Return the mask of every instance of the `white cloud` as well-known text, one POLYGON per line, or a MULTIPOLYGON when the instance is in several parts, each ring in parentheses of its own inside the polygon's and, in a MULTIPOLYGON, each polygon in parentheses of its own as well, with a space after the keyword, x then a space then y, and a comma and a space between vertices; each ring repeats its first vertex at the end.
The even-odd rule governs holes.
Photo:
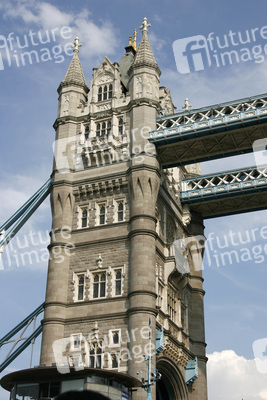
MULTIPOLYGON (((83 45, 82 51, 80 55, 88 60, 98 56, 104 57, 106 55, 113 55, 120 41, 118 31, 109 20, 105 20, 97 21, 93 20, 91 13, 85 9, 77 15, 70 12, 65 12, 60 9, 61 8, 44 1, 38 2, 31 0, 25 0, 16 4, 16 8, 9 2, 2 5, 4 12, 4 18, 9 20, 20 21, 14 33, 18 36, 26 34, 31 30, 34 32, 48 30, 55 28, 59 29, 64 26, 69 26, 72 31, 72 35, 71 42, 78 35, 83 45)), ((57 31, 57 38, 60 42, 62 40, 57 31)))
POLYGON ((33 0, 26 0, 19 3, 17 3, 15 7, 10 3, 12 2, 7 2, 4 7, 5 8, 4 17, 14 19, 22 19, 24 23, 38 25, 44 29, 66 25, 67 25, 73 20, 71 15, 61 11, 55 6, 49 3, 45 2, 36 2, 33 0))
POLYGON ((225 68, 217 68, 196 73, 184 74, 179 74, 176 70, 162 69, 161 84, 171 87, 171 91, 174 104, 176 105, 178 110, 181 110, 185 98, 188 97, 193 108, 202 107, 219 103, 256 95, 262 93, 262 83, 267 79, 266 61, 260 64, 248 63, 242 63, 225 68))
MULTIPOLYGON (((0 201, 1 205, 0 214, 0 224, 1 224, 17 211, 45 182, 40 181, 40 177, 36 176, 35 177, 31 176, 13 175, 6 174, 0 181, 1 192, 0 193, 0 201)), ((42 208, 47 209, 46 205, 42 208)))
POLYGON ((212 354, 208 355, 208 382, 209 400, 242 400, 267 400, 267 394, 266 387, 267 385, 267 374, 260 374, 257 370, 256 365, 254 360, 249 360, 244 357, 238 355, 232 350, 225 350, 221 352, 215 352, 212 354))
POLYGON ((82 12, 75 20, 72 29, 75 37, 77 34, 81 40, 83 47, 80 54, 82 58, 92 59, 93 57, 100 56, 104 58, 105 55, 110 55, 114 54, 117 47, 119 43, 118 36, 118 30, 114 27, 110 21, 103 21, 99 24, 96 24, 89 16, 87 12, 82 12))

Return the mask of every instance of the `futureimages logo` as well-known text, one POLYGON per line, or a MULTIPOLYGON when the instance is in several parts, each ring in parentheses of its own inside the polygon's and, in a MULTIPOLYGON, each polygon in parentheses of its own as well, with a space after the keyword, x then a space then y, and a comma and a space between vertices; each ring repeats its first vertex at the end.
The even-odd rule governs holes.
POLYGON ((241 32, 233 32, 231 29, 227 34, 217 35, 213 32, 209 33, 207 37, 200 35, 179 39, 173 43, 173 48, 177 69, 179 73, 184 74, 200 71, 213 66, 218 67, 223 67, 244 62, 253 61, 256 63, 261 63, 266 59, 267 53, 267 39, 267 25, 260 28, 255 28, 241 32))

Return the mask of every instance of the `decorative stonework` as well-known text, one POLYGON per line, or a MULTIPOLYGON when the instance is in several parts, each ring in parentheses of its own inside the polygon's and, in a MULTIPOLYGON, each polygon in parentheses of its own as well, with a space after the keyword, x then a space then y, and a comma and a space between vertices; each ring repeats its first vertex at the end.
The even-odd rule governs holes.
POLYGON ((160 87, 159 97, 161 109, 159 117, 160 116, 172 114, 175 112, 175 107, 173 104, 171 96, 170 90, 165 88, 166 87, 160 87))
POLYGON ((165 346, 163 354, 167 355, 168 356, 173 359, 176 363, 181 365, 181 366, 185 368, 187 363, 189 359, 188 355, 184 353, 182 349, 180 348, 175 344, 168 338, 165 337, 165 346))
POLYGON ((83 201, 89 199, 98 198, 101 196, 103 197, 108 195, 113 196, 111 195, 122 193, 126 193, 128 184, 126 178, 118 178, 116 179, 111 179, 104 182, 97 182, 90 184, 81 185, 73 190, 73 193, 77 202, 83 201))

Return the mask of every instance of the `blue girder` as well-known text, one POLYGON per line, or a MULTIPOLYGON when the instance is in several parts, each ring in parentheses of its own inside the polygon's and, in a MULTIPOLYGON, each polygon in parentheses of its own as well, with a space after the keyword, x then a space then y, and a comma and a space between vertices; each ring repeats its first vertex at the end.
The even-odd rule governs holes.
MULTIPOLYGON (((0 373, 17 357, 31 344, 33 340, 39 336, 42 331, 42 325, 40 325, 35 329, 34 327, 32 334, 26 338, 20 338, 13 340, 14 344, 13 347, 8 355, 0 365, 0 373), (22 344, 13 351, 12 351, 20 340, 21 341, 24 340, 22 344)), ((13 341, 9 340, 17 333, 25 327, 25 329, 29 326, 31 322, 35 321, 38 315, 44 311, 44 303, 43 303, 35 310, 0 340, 0 349, 4 345, 13 341)), ((25 330, 21 332, 24 333, 25 330)))
POLYGON ((4 248, 9 242, 16 234, 26 222, 34 212, 42 203, 51 191, 51 178, 49 178, 43 186, 14 214, 0 227, 0 234, 5 235, 0 242, 0 254, 4 248))
MULTIPOLYGON (((166 116, 156 119, 159 127, 150 133, 150 141, 158 147, 164 145, 218 133, 225 131, 234 130, 247 126, 252 126, 261 123, 267 123, 267 94, 263 94, 238 100, 187 111, 180 112, 176 114, 166 116), (233 111, 229 114, 220 111, 232 106, 233 111), (257 106, 256 102, 260 103, 262 99, 264 105, 257 106), (254 101, 256 105, 250 106, 254 101), (172 126, 168 127, 168 122, 172 126), (245 109, 242 108, 246 105, 245 109)), ((252 148, 242 150, 244 152, 252 151, 252 148)))
POLYGON ((267 190, 267 167, 264 166, 260 167, 252 167, 222 172, 214 174, 204 175, 201 176, 183 180, 182 183, 183 188, 187 187, 187 190, 182 190, 180 196, 182 204, 190 204, 208 201, 227 197, 243 195, 249 193, 254 193, 267 190), (220 182, 214 184, 213 179, 215 179, 220 182), (227 181, 227 177, 232 177, 234 178, 227 181), (202 184, 205 181, 206 186, 202 184), (190 186, 196 185, 190 189, 190 186), (234 179, 236 175, 237 179, 234 179))

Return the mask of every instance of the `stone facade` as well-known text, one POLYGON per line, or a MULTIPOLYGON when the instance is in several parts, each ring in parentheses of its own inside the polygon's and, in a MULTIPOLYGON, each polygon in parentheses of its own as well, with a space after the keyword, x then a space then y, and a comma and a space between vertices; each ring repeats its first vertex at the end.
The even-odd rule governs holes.
MULTIPOLYGON (((199 215, 193 215, 180 204, 181 179, 199 172, 199 167, 162 170, 157 158, 156 149, 148 140, 149 131, 156 129, 156 118, 160 115, 172 114, 175 110, 169 90, 159 86, 160 71, 148 41, 147 24, 144 19, 142 40, 137 50, 129 44, 119 63, 112 63, 106 56, 99 67, 94 69, 89 91, 86 84, 78 56, 79 48, 77 39, 74 48, 74 55, 65 77, 58 89, 59 97, 58 116, 54 126, 56 131, 55 160, 52 176, 53 184, 51 203, 53 218, 43 333, 41 364, 49 366, 56 362, 52 347, 56 340, 71 338, 63 354, 70 363, 108 369, 136 376, 137 372, 146 369, 143 355, 149 352, 148 324, 151 320, 151 341, 153 354, 157 329, 164 328, 165 346, 161 355, 152 357, 152 369, 157 367, 162 376, 161 381, 152 390, 152 399, 163 398, 163 393, 171 399, 207 400, 206 369, 202 276, 201 269, 194 268, 193 251, 189 246, 182 258, 188 268, 187 272, 182 271, 175 255, 175 245, 180 239, 203 235, 203 223, 199 215), (193 384, 186 385, 185 370, 188 361, 198 357, 199 375, 193 384)), ((146 399, 146 393, 142 388, 133 393, 133 399, 146 399)))

